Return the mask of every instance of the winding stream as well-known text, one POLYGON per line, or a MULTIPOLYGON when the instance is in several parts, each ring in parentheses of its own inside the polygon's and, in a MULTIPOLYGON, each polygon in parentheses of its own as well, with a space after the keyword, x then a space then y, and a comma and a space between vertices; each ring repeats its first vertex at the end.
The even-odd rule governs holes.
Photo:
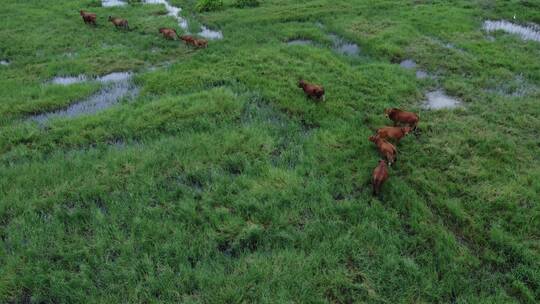
MULTIPOLYGON (((145 4, 160 5, 164 5, 168 16, 174 17, 177 21, 179 26, 189 34, 189 27, 188 20, 180 16, 182 9, 178 7, 171 5, 169 1, 165 0, 144 0, 141 2, 145 4)), ((217 31, 209 29, 206 25, 201 25, 200 31, 196 34, 207 39, 213 40, 222 39, 223 35, 221 31, 217 31)), ((104 7, 123 6, 127 5, 127 2, 119 0, 102 0, 102 6, 104 7)))

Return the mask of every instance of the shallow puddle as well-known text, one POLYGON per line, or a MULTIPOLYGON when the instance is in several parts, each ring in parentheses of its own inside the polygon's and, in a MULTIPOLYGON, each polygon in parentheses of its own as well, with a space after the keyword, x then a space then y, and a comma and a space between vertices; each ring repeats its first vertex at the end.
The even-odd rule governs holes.
POLYGON ((491 32, 501 30, 511 34, 519 35, 523 40, 531 40, 535 41, 540 42, 540 31, 537 25, 524 26, 518 25, 504 20, 498 21, 486 20, 483 25, 483 29, 488 32, 491 32))
POLYGON ((415 69, 417 65, 416 62, 410 59, 405 59, 407 60, 403 60, 400 64, 400 66, 406 69, 415 69))
POLYGON ((332 40, 334 44, 333 49, 339 53, 342 54, 349 56, 356 56, 359 54, 360 50, 359 46, 357 44, 350 42, 347 41, 341 37, 335 34, 329 34, 330 39, 332 40))
POLYGON ((416 71, 416 77, 419 79, 423 79, 428 77, 429 76, 428 73, 422 70, 416 69, 417 67, 417 65, 415 61, 410 59, 405 59, 407 60, 403 60, 400 64, 400 66, 406 69, 410 69, 411 70, 415 69, 416 71))
POLYGON ((108 7, 123 6, 127 5, 127 2, 119 0, 102 0, 102 7, 108 7))
POLYGON ((430 92, 426 93, 427 100, 423 106, 426 109, 434 110, 447 109, 451 109, 455 108, 462 107, 462 102, 445 94, 442 90, 438 90, 430 92))
POLYGON ((429 77, 429 74, 426 72, 422 70, 417 70, 416 73, 416 77, 419 79, 424 79, 429 77))
POLYGON ((295 40, 290 40, 286 43, 289 45, 312 45, 313 43, 313 41, 312 40, 304 39, 293 39, 295 40))
MULTIPOLYGON (((188 29, 189 25, 187 20, 180 16, 180 12, 183 10, 179 7, 172 6, 167 0, 143 0, 143 3, 148 4, 160 4, 164 5, 167 11, 167 15, 174 17, 178 22, 179 26, 188 33, 188 29)), ((201 24, 201 31, 196 34, 207 39, 213 40, 222 39, 223 35, 221 31, 212 30, 205 26, 201 24)))
MULTIPOLYGON (((116 72, 94 79, 104 84, 104 87, 100 89, 97 93, 87 98, 75 103, 71 104, 67 108, 51 112, 35 115, 30 118, 32 120, 40 123, 44 123, 50 119, 60 117, 67 118, 71 118, 83 115, 92 114, 105 109, 117 103, 125 98, 134 98, 138 93, 138 88, 130 82, 132 74, 127 72, 116 72)), ((79 76, 80 78, 84 78, 84 76, 79 76)))

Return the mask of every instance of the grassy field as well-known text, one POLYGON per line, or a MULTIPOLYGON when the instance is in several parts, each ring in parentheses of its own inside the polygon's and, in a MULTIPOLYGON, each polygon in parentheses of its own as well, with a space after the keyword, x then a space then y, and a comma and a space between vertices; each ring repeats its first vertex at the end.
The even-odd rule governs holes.
POLYGON ((171 0, 172 5, 181 6, 193 32, 203 23, 224 33, 223 40, 211 40, 207 49, 194 50, 176 41, 163 40, 156 28, 170 26, 182 31, 161 5, 143 5, 135 1, 124 7, 103 8, 97 0, 3 0, 0 12, 0 60, 8 60, 10 65, 0 65, 0 303, 539 303, 540 294, 540 43, 502 32, 487 33, 481 29, 484 20, 508 20, 519 24, 540 23, 540 3, 532 0, 491 1, 487 0, 264 0, 258 8, 235 8, 230 0, 219 11, 199 14, 193 0, 171 0), (28 119, 33 115, 64 108, 99 91, 100 85, 92 81, 65 86, 48 83, 55 75, 97 76, 120 71, 132 71, 139 95, 93 115, 54 119, 42 125, 28 119), (420 113, 419 134, 401 140, 398 158, 379 198, 371 195, 370 175, 380 157, 368 138, 376 128, 391 124, 382 114, 385 107, 399 107, 420 113), (439 89, 464 102, 464 107, 451 110, 431 111, 421 108, 426 92, 439 89), (326 86, 326 102, 318 104, 306 99, 296 83, 301 77, 326 86), (331 32, 359 45, 359 56, 345 56, 332 49, 331 32), (412 59, 431 76, 418 80, 413 72, 398 65, 404 59, 412 59), (128 18, 131 31, 116 30, 105 19, 109 14, 128 18), (78 13, 81 8, 98 14, 98 27, 85 26, 78 13), (286 45, 290 39, 310 39, 312 45, 286 45))

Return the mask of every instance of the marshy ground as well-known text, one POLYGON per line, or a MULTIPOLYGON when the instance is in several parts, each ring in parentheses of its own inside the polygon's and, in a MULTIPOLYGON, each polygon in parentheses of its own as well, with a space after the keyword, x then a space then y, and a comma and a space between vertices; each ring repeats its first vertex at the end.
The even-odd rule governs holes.
POLYGON ((118 1, 74 0, 23 1, 3 0, 0 12, 0 237, 0 302, 5 303, 354 303, 538 303, 540 299, 540 87, 540 2, 529 0, 497 1, 321 0, 310 1, 264 0, 259 7, 239 9, 227 0, 222 10, 198 14, 193 1, 118 1), (417 136, 408 136, 398 144, 399 155, 379 198, 371 195, 370 176, 380 157, 368 137, 378 128, 391 124, 381 113, 390 106, 418 112, 421 119, 417 136), (178 41, 165 41, 157 31, 163 26, 212 38, 206 49, 191 48, 178 41), (300 77, 325 86, 326 102, 314 103, 296 85, 300 77), (82 9, 98 14, 97 27, 84 25, 78 12, 82 9), (130 30, 117 30, 106 18, 111 15, 129 19, 130 30), (179 7, 180 19, 170 13, 179 7))

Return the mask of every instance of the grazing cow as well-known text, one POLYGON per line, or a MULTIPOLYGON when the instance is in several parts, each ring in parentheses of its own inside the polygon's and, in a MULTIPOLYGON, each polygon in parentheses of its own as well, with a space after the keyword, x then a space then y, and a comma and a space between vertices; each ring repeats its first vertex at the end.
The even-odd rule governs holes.
POLYGON ((417 114, 411 112, 407 112, 396 108, 388 108, 384 110, 385 115, 393 121, 395 127, 398 123, 402 123, 405 124, 409 126, 414 130, 415 130, 419 121, 419 118, 417 114))
POLYGON ((85 24, 89 24, 96 25, 96 17, 97 17, 95 13, 91 13, 80 10, 80 15, 81 15, 83 20, 85 24))
POLYGON ((309 83, 304 80, 300 79, 298 85, 301 89, 302 88, 306 95, 313 99, 318 100, 320 100, 324 101, 324 97, 325 91, 323 87, 318 85, 312 84, 309 83))
POLYGON ((384 160, 381 159, 378 164, 378 165, 374 170, 372 174, 373 195, 378 195, 383 184, 388 178, 388 169, 386 164, 384 160))
POLYGON ((112 22, 116 28, 118 28, 129 29, 128 22, 126 19, 119 18, 110 16, 108 17, 108 21, 112 22))
POLYGON ((179 39, 180 37, 177 33, 175 29, 169 28, 159 28, 159 32, 162 34, 164 38, 170 40, 174 40, 176 35, 179 39))
POLYGON ((383 139, 392 139, 396 140, 396 144, 397 143, 412 130, 411 127, 384 127, 377 130, 377 136, 383 139))
POLYGON ((389 164, 390 165, 396 161, 397 157, 397 150, 394 145, 383 139, 378 136, 370 136, 369 139, 370 141, 374 142, 377 146, 381 155, 386 158, 389 164))

